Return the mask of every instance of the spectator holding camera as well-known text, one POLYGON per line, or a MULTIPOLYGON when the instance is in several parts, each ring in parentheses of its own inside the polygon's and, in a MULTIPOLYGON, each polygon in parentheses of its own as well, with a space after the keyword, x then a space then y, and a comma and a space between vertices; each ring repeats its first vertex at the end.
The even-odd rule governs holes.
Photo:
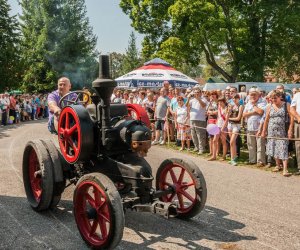
POLYGON ((206 99, 202 97, 202 93, 201 88, 197 87, 193 89, 193 91, 188 95, 187 106, 189 110, 192 138, 195 147, 194 151, 197 152, 198 150, 198 154, 203 154, 206 144, 206 130, 201 128, 205 128, 207 124, 206 119, 206 110, 207 104, 208 104, 206 99))
POLYGON ((243 118, 247 119, 247 142, 249 153, 249 164, 256 164, 259 166, 263 166, 266 164, 265 145, 265 139, 260 137, 256 137, 256 135, 260 125, 260 121, 264 113, 265 106, 265 102, 259 102, 260 92, 261 91, 257 88, 252 87, 249 91, 249 102, 246 104, 243 115, 243 118))

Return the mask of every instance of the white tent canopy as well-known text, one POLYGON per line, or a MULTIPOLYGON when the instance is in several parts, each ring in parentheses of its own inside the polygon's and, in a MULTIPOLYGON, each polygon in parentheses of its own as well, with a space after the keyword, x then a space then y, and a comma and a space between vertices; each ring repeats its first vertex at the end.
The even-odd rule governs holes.
POLYGON ((182 73, 173 68, 170 64, 160 58, 156 58, 146 63, 143 66, 120 77, 115 79, 118 84, 118 88, 134 88, 138 87, 149 88, 158 88, 163 86, 163 82, 167 81, 173 86, 179 88, 186 88, 195 86, 198 82, 182 73))

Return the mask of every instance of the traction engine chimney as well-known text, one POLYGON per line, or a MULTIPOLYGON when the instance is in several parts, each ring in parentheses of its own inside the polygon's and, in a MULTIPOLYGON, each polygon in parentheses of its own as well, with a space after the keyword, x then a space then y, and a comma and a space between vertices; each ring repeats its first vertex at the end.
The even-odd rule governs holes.
POLYGON ((105 146, 109 146, 110 139, 109 136, 106 131, 111 128, 110 121, 111 117, 110 116, 110 99, 114 89, 117 85, 117 83, 113 80, 109 78, 111 78, 110 73, 110 63, 109 56, 107 55, 101 55, 99 59, 99 77, 92 83, 92 87, 96 90, 97 94, 100 98, 101 115, 100 115, 102 130, 102 144, 105 146))

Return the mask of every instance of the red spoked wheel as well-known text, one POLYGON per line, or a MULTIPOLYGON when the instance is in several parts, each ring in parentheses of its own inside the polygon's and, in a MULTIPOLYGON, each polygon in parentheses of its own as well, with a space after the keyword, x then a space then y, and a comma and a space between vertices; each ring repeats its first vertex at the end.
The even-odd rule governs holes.
POLYGON ((31 185, 33 195, 36 201, 39 202, 41 198, 42 190, 41 184, 42 179, 41 178, 41 174, 37 174, 41 172, 41 170, 40 165, 35 151, 33 148, 30 150, 29 157, 29 178, 31 185))
POLYGON ((110 179, 108 179, 105 175, 98 173, 94 173, 83 176, 77 183, 73 198, 74 208, 74 214, 77 225, 78 228, 82 237, 88 245, 95 249, 112 249, 117 246, 122 238, 124 226, 124 214, 120 196, 115 186, 110 179))
POLYGON ((23 164, 22 168, 23 174, 23 181, 26 194, 28 200, 31 206, 34 210, 39 211, 45 210, 49 208, 53 197, 54 175, 53 167, 52 163, 51 158, 45 146, 40 140, 28 142, 25 148, 23 156, 23 164))
POLYGON ((140 120, 145 123, 146 126, 150 128, 151 123, 150 122, 149 118, 145 109, 139 105, 137 104, 125 104, 127 105, 128 113, 129 116, 136 120, 140 120))
POLYGON ((186 219, 191 218, 198 214, 204 207, 206 200, 207 195, 206 184, 204 177, 199 168, 192 162, 187 161, 173 158, 174 159, 168 159, 163 162, 158 169, 156 176, 156 188, 159 190, 165 190, 172 186, 174 192, 165 196, 161 197, 161 200, 165 202, 171 202, 177 204, 177 217, 186 219))
POLYGON ((88 113, 84 107, 80 105, 72 105, 64 108, 61 113, 58 124, 58 137, 60 149, 63 156, 67 162, 73 164, 80 160, 88 159, 92 150, 93 146, 93 125, 88 113))

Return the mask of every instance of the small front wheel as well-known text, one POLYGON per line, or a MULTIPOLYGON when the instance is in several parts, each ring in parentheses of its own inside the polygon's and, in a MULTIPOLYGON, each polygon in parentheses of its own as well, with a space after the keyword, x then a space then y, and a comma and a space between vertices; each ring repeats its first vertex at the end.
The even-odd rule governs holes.
POLYGON ((165 196, 161 197, 161 201, 175 203, 177 207, 178 218, 187 219, 191 218, 197 215, 204 207, 206 202, 207 194, 206 183, 203 174, 194 162, 173 158, 169 159, 164 160, 158 169, 156 176, 156 190, 165 190, 171 187, 174 189, 174 192, 165 196))
POLYGON ((122 239, 124 226, 124 213, 120 195, 112 181, 104 175, 99 173, 91 173, 83 176, 78 182, 75 189, 73 198, 74 208, 74 215, 78 229, 83 239, 88 245, 94 249, 114 249, 122 239))

